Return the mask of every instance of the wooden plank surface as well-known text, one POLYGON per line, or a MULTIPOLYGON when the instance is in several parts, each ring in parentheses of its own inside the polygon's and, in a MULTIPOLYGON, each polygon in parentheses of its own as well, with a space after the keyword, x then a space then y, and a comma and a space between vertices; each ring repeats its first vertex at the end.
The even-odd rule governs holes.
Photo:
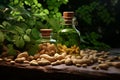
MULTIPOLYGON (((63 74, 58 76, 61 77, 57 79, 59 80, 62 77, 60 76, 64 77, 67 73, 67 75, 70 75, 78 77, 76 80, 79 78, 85 78, 85 76, 88 80, 93 79, 91 80, 96 80, 96 78, 100 78, 98 80, 104 79, 106 80, 108 78, 110 80, 119 80, 120 78, 120 69, 119 69, 112 67, 111 67, 107 70, 94 70, 90 68, 93 66, 85 67, 87 68, 72 66, 67 66, 64 64, 54 66, 50 65, 44 66, 31 66, 28 64, 21 64, 17 63, 13 65, 8 62, 0 62, 0 75, 1 74, 4 72, 4 74, 10 74, 14 73, 10 71, 14 69, 16 70, 13 72, 17 72, 20 68, 20 71, 23 71, 23 74, 26 75, 26 76, 28 75, 29 77, 30 73, 28 72, 25 74, 24 73, 24 71, 29 70, 30 72, 37 71, 38 74, 43 73, 45 73, 46 76, 46 74, 49 75, 47 74, 51 75, 51 77, 55 76, 57 74, 63 74), (4 69, 5 70, 10 72, 7 72, 5 73, 4 69), (3 69, 3 72, 1 72, 2 71, 3 69), (54 75, 51 74, 56 74, 54 75)), ((18 73, 19 75, 19 72, 18 73)))

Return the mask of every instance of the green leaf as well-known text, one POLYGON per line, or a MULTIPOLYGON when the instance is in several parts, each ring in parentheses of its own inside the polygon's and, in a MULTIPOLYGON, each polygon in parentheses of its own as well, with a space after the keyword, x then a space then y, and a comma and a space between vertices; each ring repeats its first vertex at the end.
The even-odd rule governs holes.
POLYGON ((3 21, 2 25, 5 26, 10 26, 11 24, 9 22, 5 21, 3 21))
POLYGON ((56 6, 54 9, 54 12, 58 12, 58 8, 56 6))
POLYGON ((0 25, 0 28, 4 29, 6 28, 2 25, 0 25))
POLYGON ((1 30, 0 33, 0 43, 4 41, 5 37, 4 39, 4 34, 1 30))
POLYGON ((38 4, 38 0, 34 0, 32 1, 36 4, 38 4))
POLYGON ((61 13, 57 12, 59 13, 56 13, 57 18, 58 17, 61 17, 61 13))
POLYGON ((49 11, 46 9, 44 9, 44 13, 47 14, 49 14, 49 11))
POLYGON ((5 39, 8 41, 12 41, 11 37, 9 35, 5 35, 5 39))
POLYGON ((22 28, 23 32, 24 31, 28 28, 30 27, 25 23, 20 22, 16 24, 21 28, 22 28))
POLYGON ((39 7, 43 6, 39 3, 39 4, 36 5, 39 7))
POLYGON ((25 43, 23 39, 23 38, 17 35, 15 36, 14 37, 14 45, 15 43, 16 47, 21 48, 23 48, 25 44, 25 43))
POLYGON ((30 35, 31 31, 31 29, 27 29, 26 32, 27 35, 30 35))
POLYGON ((66 0, 62 3, 67 4, 67 2, 70 0, 66 0))
POLYGON ((30 2, 28 1, 24 1, 25 4, 30 6, 30 2))
POLYGON ((24 30, 21 28, 22 27, 16 26, 15 30, 20 34, 24 34, 24 30))
POLYGON ((33 16, 38 17, 40 17, 42 15, 35 13, 34 12, 33 16))
POLYGON ((14 29, 9 31, 11 35, 12 34, 17 34, 17 30, 16 32, 14 29))
POLYGON ((29 36, 25 34, 23 37, 26 42, 30 42, 30 37, 29 36))
POLYGON ((30 27, 31 27, 35 25, 35 20, 33 19, 28 19, 25 21, 29 26, 30 27))
POLYGON ((31 45, 27 45, 28 49, 28 53, 31 55, 33 55, 37 52, 38 48, 38 44, 29 44, 31 45))
POLYGON ((32 38, 37 40, 38 39, 40 38, 40 32, 35 28, 33 28, 31 32, 31 36, 32 38))
POLYGON ((40 16, 45 16, 46 15, 43 11, 42 13, 41 11, 40 16))
POLYGON ((13 44, 9 44, 7 45, 8 49, 8 54, 11 55, 15 56, 16 54, 16 52, 13 46, 13 44))
POLYGON ((21 16, 20 15, 17 19, 17 21, 22 21, 20 20, 24 21, 24 18, 21 16))
POLYGON ((14 0, 14 4, 18 4, 19 0, 14 0))

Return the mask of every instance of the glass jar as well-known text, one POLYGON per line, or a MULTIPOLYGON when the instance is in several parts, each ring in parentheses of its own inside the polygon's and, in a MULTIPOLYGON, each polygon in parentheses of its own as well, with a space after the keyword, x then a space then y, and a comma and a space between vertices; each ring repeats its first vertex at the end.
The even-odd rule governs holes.
POLYGON ((74 12, 63 12, 63 18, 64 20, 63 29, 60 29, 58 32, 58 38, 57 43, 60 44, 67 46, 69 48, 74 47, 72 46, 76 46, 78 49, 80 45, 80 33, 75 27, 74 20, 75 20, 74 16, 74 12))
POLYGON ((52 43, 56 44, 56 40, 52 38, 52 29, 40 29, 40 33, 41 41, 40 43, 52 43))
POLYGON ((56 40, 52 38, 52 29, 40 29, 40 36, 41 38, 39 46, 39 54, 44 54, 53 55, 57 52, 56 41, 56 40))

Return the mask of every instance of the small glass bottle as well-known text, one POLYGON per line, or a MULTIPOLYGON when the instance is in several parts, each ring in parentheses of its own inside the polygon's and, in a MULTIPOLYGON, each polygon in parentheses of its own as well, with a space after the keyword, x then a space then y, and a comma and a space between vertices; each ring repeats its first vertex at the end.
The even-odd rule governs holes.
POLYGON ((59 30, 58 33, 58 38, 57 42, 59 45, 59 43, 63 45, 65 45, 69 48, 74 47, 72 46, 76 46, 78 49, 80 45, 80 33, 75 27, 74 20, 75 20, 74 16, 74 12, 70 11, 72 12, 63 12, 63 18, 64 20, 63 29, 59 30))
POLYGON ((40 29, 40 31, 41 43, 52 43, 56 44, 56 40, 52 38, 52 29, 40 29))
POLYGON ((41 38, 39 46, 40 50, 39 48, 39 53, 41 54, 45 54, 52 55, 52 56, 57 52, 56 41, 56 40, 52 38, 52 29, 40 29, 40 36, 41 38))

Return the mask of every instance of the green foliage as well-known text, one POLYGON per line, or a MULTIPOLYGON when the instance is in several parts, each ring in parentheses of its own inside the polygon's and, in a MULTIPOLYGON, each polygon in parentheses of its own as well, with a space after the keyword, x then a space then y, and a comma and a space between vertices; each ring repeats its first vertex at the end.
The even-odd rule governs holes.
MULTIPOLYGON (((65 4, 69 1, 67 0, 48 0, 44 0, 44 4, 48 5, 46 6, 48 7, 44 7, 43 4, 39 3, 38 0, 10 0, 10 3, 8 3, 8 7, 2 8, 0 8, 0 14, 1 14, 5 17, 2 17, 2 21, 0 23, 0 44, 4 44, 9 48, 8 52, 10 55, 14 55, 16 49, 20 51, 27 51, 32 55, 37 51, 40 38, 39 34, 39 30, 40 28, 44 28, 46 26, 48 28, 52 28, 56 30, 59 29, 56 27, 59 27, 58 24, 60 21, 60 17, 62 16, 59 10, 60 5, 65 4), (46 21, 46 23, 43 22, 46 21)), ((3 0, 6 1, 8 0, 3 0)))
POLYGON ((102 37, 102 33, 104 33, 103 30, 105 27, 106 26, 110 25, 113 21, 114 22, 115 19, 114 18, 105 5, 106 4, 102 4, 98 1, 92 1, 86 4, 81 5, 83 6, 78 7, 77 11, 76 9, 75 11, 77 15, 78 19, 79 17, 79 22, 83 30, 83 32, 81 29, 81 48, 88 48, 100 50, 105 50, 110 48, 110 46, 100 41, 99 41, 102 37), (100 32, 101 34, 99 34, 100 32))
POLYGON ((0 43, 4 41, 4 35, 2 31, 0 31, 0 43))
POLYGON ((80 16, 80 20, 81 19, 86 23, 90 25, 96 24, 98 25, 102 24, 99 22, 102 22, 106 24, 106 25, 110 24, 110 22, 114 21, 114 19, 111 15, 111 14, 107 9, 104 4, 102 4, 98 1, 94 1, 92 2, 87 5, 83 5, 76 10, 76 12, 78 16, 79 18, 80 16))
MULTIPOLYGON (((68 4, 66 3, 70 0, 42 0, 43 2, 43 4, 39 2, 41 0, 9 0, 9 3, 7 2, 8 0, 1 1, 6 3, 4 7, 4 5, 0 6, 0 15, 3 15, 1 16, 0 17, 0 45, 5 45, 9 48, 8 52, 10 55, 14 55, 16 49, 22 51, 27 51, 32 55, 36 52, 38 48, 37 45, 38 45, 40 40, 39 33, 39 29, 42 28, 52 28, 54 32, 57 32, 59 28, 60 30, 60 26, 59 24, 63 21, 61 18, 62 14, 59 11, 60 6, 63 4, 68 4)), ((112 18, 105 6, 97 2, 93 2, 88 5, 84 5, 79 8, 76 11, 77 14, 79 14, 80 19, 84 20, 84 22, 90 25, 92 25, 95 23, 99 25, 100 25, 99 20, 100 20, 105 23, 108 24, 115 19, 113 18, 112 18), (94 14, 98 14, 95 16, 96 18, 93 17, 94 14), (98 10, 97 11, 97 12, 94 11, 98 10), (98 18, 100 19, 97 19, 98 18)), ((89 35, 87 33, 83 36, 83 40, 86 42, 81 43, 81 47, 83 48, 88 47, 92 47, 95 49, 107 47, 105 44, 98 41, 99 40, 97 39, 101 37, 93 33, 89 35)))
POLYGON ((16 56, 16 52, 12 44, 9 44, 7 45, 9 54, 14 56, 15 54, 16 56))
POLYGON ((98 40, 102 37, 101 35, 94 32, 88 33, 90 34, 86 33, 86 34, 81 36, 81 38, 85 41, 82 41, 80 46, 82 50, 83 49, 86 48, 100 50, 106 50, 110 49, 110 46, 98 40))

